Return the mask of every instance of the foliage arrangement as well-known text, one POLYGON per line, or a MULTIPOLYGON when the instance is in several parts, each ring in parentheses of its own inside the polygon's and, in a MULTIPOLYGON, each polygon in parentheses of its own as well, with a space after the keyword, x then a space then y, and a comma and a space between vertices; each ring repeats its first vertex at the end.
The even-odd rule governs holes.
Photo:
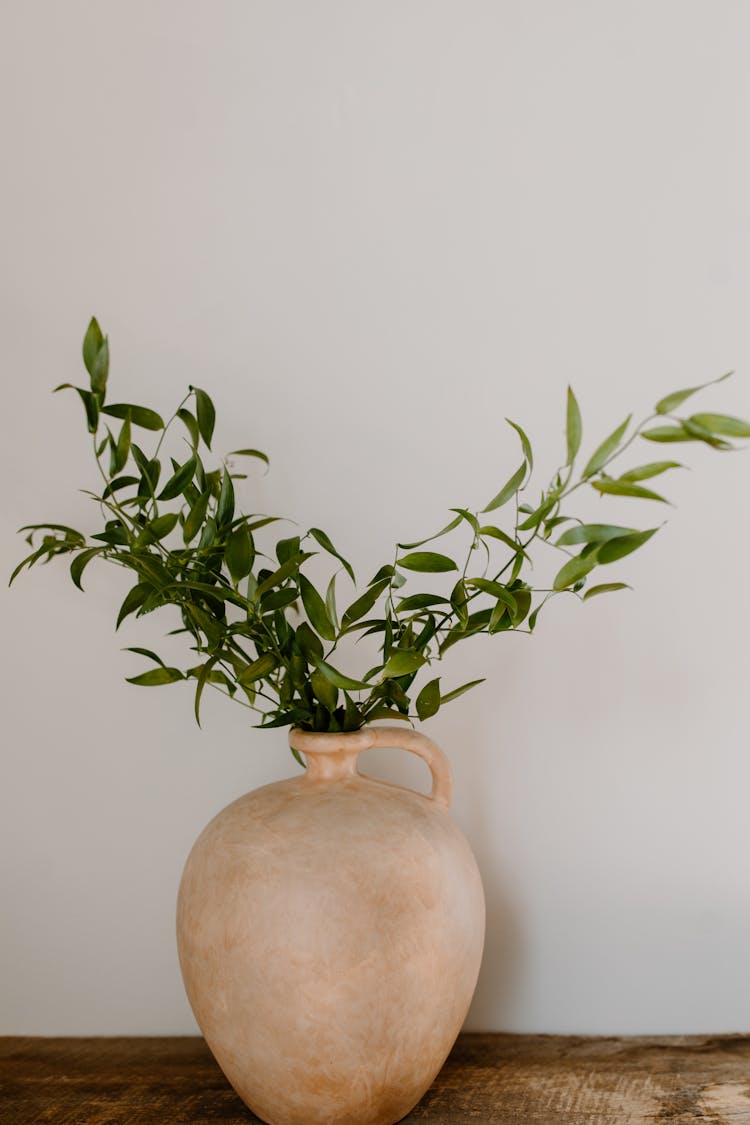
POLYGON ((584 522, 569 512, 568 504, 579 488, 661 504, 666 499, 643 482, 682 467, 676 460, 648 460, 614 476, 611 467, 639 438, 655 446, 697 442, 721 451, 737 448, 729 439, 750 437, 750 423, 731 416, 707 412, 680 417, 675 412, 704 385, 669 393, 636 425, 629 414, 593 451, 580 469, 576 467, 582 440, 581 414, 573 391, 568 388, 565 462, 542 491, 531 494, 533 451, 524 429, 508 420, 520 440, 522 456, 517 470, 480 512, 454 507, 450 523, 429 538, 397 545, 392 561, 382 566, 340 614, 337 605, 342 580, 355 584, 354 570, 321 528, 282 538, 264 551, 258 544, 278 517, 238 512, 233 481, 242 477, 228 458, 244 457, 269 462, 259 449, 237 449, 212 470, 203 463, 214 437, 215 407, 206 391, 192 386, 167 423, 151 407, 107 401, 110 344, 93 318, 82 342, 89 387, 58 386, 75 391, 81 398, 102 487, 90 493, 105 524, 91 536, 56 523, 26 525, 31 553, 14 569, 11 583, 23 568, 59 555, 73 555, 69 574, 79 590, 87 564, 97 557, 132 571, 135 582, 118 611, 117 627, 131 614, 142 616, 164 606, 177 606, 182 625, 171 633, 188 633, 196 660, 185 670, 168 665, 153 651, 131 647, 155 666, 128 681, 145 687, 193 680, 196 720, 206 684, 259 713, 261 727, 292 725, 312 731, 352 731, 376 719, 424 720, 483 680, 472 681, 444 693, 434 666, 453 645, 479 633, 533 632, 541 609, 553 596, 569 592, 583 600, 626 587, 620 580, 588 585, 591 576, 642 547, 659 530, 584 522), (360 679, 338 667, 337 645, 348 635, 376 637, 379 659, 360 679), (565 556, 550 587, 538 589, 531 584, 532 552, 543 544, 565 556), (425 546, 463 526, 469 545, 461 561, 425 546), (308 560, 322 551, 336 569, 322 593, 305 571, 308 560), (165 438, 174 425, 181 427, 189 451, 183 459, 160 460, 165 438), (450 575, 444 594, 404 588, 424 574, 450 575), (152 453, 145 450, 136 431, 159 435, 152 453), (502 527, 497 520, 500 510, 510 514, 502 527))

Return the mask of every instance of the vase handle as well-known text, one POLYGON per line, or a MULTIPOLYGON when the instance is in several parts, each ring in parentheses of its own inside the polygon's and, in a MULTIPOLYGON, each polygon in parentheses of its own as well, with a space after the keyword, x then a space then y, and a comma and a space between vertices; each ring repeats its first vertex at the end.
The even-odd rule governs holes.
POLYGON ((431 799, 446 808, 450 807, 452 792, 452 772, 448 758, 439 746, 425 735, 419 732, 394 726, 366 727, 361 732, 367 739, 360 748, 382 747, 404 749, 421 757, 430 768, 432 779, 431 799))

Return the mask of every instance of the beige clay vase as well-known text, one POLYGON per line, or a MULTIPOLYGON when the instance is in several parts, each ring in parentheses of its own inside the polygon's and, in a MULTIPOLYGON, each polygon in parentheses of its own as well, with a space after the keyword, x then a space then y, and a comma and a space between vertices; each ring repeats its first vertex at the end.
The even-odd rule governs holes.
POLYGON ((484 899, 479 873, 469 845, 449 814, 452 775, 445 755, 428 737, 410 730, 382 727, 341 734, 290 733, 290 744, 306 757, 305 774, 260 788, 234 801, 213 819, 198 838, 187 861, 179 893, 177 927, 180 961, 186 990, 198 1024, 226 1077, 253 1112, 270 1125, 394 1125, 417 1104, 441 1068, 465 1019, 479 971, 484 935, 484 899), (357 767, 358 753, 373 746, 399 747, 418 754, 429 763, 433 779, 431 797, 361 775, 357 767))

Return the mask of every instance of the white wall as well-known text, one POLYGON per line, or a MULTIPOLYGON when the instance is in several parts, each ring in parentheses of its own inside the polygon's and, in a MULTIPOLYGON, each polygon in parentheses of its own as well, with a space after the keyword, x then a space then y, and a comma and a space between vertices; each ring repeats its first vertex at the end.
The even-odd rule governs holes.
MULTIPOLYGON (((49 389, 81 378, 79 339, 92 311, 112 337, 112 394, 168 411, 191 381, 209 388, 219 408, 218 450, 256 444, 272 455, 273 473, 247 482, 248 503, 326 527, 367 578, 397 540, 433 531, 450 505, 485 503, 519 460, 505 414, 526 423, 551 470, 561 449, 565 383, 575 383, 590 443, 667 391, 738 368, 738 377, 706 398, 718 410, 750 415, 750 205, 748 5, 728 0, 465 2, 442 0, 200 3, 196 0, 5 0, 0 31, 2 481, 2 553, 7 573, 22 553, 19 525, 44 518, 95 529, 83 489, 96 484, 78 402, 49 389)), ((586 605, 558 598, 533 637, 484 638, 453 651, 444 673, 454 683, 486 673, 488 685, 447 708, 429 727, 456 767, 455 815, 473 843, 490 903, 487 956, 468 1027, 559 1032, 720 1032, 750 1028, 750 847, 748 725, 748 457, 686 448, 693 470, 670 480, 669 527, 617 572, 638 589, 586 605)), ((85 597, 71 586, 64 563, 34 571, 3 595, 2 698, 0 1033, 187 1033, 196 1029, 181 987, 173 940, 173 903, 182 863, 201 826, 236 794, 296 771, 282 733, 260 733, 220 697, 207 701, 203 732, 195 728, 187 690, 139 690, 123 682, 144 665, 119 647, 159 640, 155 618, 113 631, 114 610, 128 584, 119 572, 90 567, 85 597)), ((646 525, 654 514, 620 500, 608 517, 646 525)), ((420 768, 384 756, 386 776, 422 783, 420 768)))

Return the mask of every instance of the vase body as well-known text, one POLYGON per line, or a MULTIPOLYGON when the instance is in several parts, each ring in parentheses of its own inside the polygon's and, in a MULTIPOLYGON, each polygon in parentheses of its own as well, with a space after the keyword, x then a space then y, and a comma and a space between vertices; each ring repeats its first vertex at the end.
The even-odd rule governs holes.
POLYGON ((435 1079, 464 1021, 476 983, 484 940, 484 901, 480 877, 469 845, 449 815, 450 772, 442 752, 423 735, 391 728, 368 728, 344 735, 292 733, 289 741, 306 756, 305 775, 258 788, 233 802, 211 821, 194 845, 184 871, 178 899, 177 934, 181 968, 188 997, 204 1037, 231 1084, 255 1114, 270 1125, 392 1125, 412 1109, 435 1079), (433 797, 363 776, 356 767, 359 751, 375 744, 404 747, 426 757, 434 774, 433 797))

